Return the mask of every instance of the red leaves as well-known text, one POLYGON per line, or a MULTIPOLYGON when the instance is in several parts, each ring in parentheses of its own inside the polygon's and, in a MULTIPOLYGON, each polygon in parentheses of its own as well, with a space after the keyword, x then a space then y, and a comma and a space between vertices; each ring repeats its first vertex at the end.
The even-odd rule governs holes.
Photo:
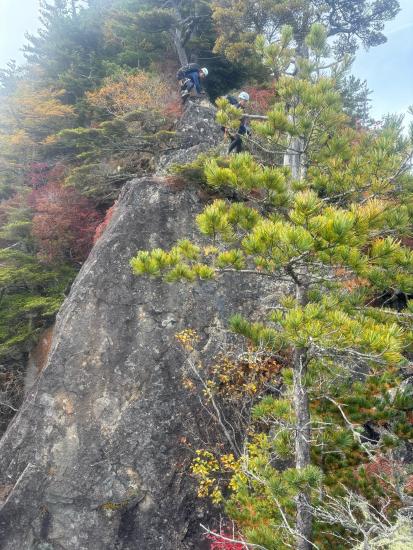
POLYGON ((45 162, 32 162, 30 165, 25 177, 26 184, 34 189, 38 189, 49 183, 57 183, 62 180, 63 175, 65 171, 65 167, 61 164, 57 164, 52 166, 45 162))
POLYGON ((33 219, 32 234, 37 242, 39 249, 39 255, 45 260, 51 262, 68 260, 81 263, 87 256, 93 244, 93 237, 100 220, 100 215, 89 200, 81 195, 73 188, 60 186, 55 183, 50 183, 33 192, 31 199, 35 213, 33 219))
POLYGON ((112 218, 116 208, 117 204, 117 202, 115 202, 106 212, 105 216, 102 222, 97 226, 94 234, 93 243, 94 243, 94 245, 104 232, 109 223, 112 218))
POLYGON ((245 90, 249 93, 250 99, 248 107, 248 111, 255 114, 261 114, 263 115, 267 113, 275 99, 275 90, 271 89, 252 87, 247 87, 245 90))
POLYGON ((210 534, 206 537, 210 542, 210 550, 245 550, 246 546, 244 542, 231 542, 236 539, 233 534, 225 531, 220 534, 210 534))

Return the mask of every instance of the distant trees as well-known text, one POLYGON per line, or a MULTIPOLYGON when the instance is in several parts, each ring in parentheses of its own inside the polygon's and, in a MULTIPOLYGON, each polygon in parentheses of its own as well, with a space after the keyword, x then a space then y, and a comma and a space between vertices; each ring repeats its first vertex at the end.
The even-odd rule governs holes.
MULTIPOLYGON (((142 6, 119 0, 57 0, 41 2, 41 25, 38 32, 29 36, 25 51, 27 65, 19 69, 12 61, 0 73, 0 316, 5 322, 0 328, 0 395, 2 391, 2 369, 7 370, 7 380, 23 368, 26 353, 42 328, 51 322, 75 273, 91 248, 97 226, 116 198, 123 183, 131 177, 153 169, 153 156, 169 146, 171 122, 181 113, 176 93, 170 89, 170 79, 177 68, 172 64, 165 75, 157 76, 155 66, 150 73, 142 69, 174 57, 173 50, 161 35, 158 50, 138 33, 135 26, 137 13, 144 11, 142 6), (120 37, 115 34, 121 25, 120 37)), ((12 407, 17 403, 13 396, 12 407)))
POLYGON ((293 31, 293 37, 300 55, 306 54, 305 39, 314 23, 320 23, 324 26, 328 37, 334 38, 334 50, 336 55, 353 54, 361 42, 366 47, 375 46, 386 41, 383 31, 385 22, 395 16, 400 9, 398 0, 329 0, 325 1, 313 0, 261 0, 257 2, 248 0, 240 3, 235 0, 216 0, 213 5, 213 17, 217 27, 218 35, 214 50, 224 53, 231 60, 238 59, 242 56, 247 60, 253 61, 255 57, 254 42, 257 35, 264 35, 268 42, 273 42, 279 35, 281 28, 285 25, 290 25, 293 31))
POLYGON ((84 92, 95 87, 106 74, 105 60, 110 59, 111 52, 110 47, 107 51, 104 36, 104 18, 107 13, 106 8, 103 4, 98 3, 86 10, 84 4, 74 0, 56 0, 52 3, 42 0, 40 4, 41 26, 36 35, 27 35, 28 42, 24 48, 25 55, 31 67, 39 67, 41 71, 41 80, 43 85, 51 85, 65 90, 64 102, 73 104, 80 100, 84 92))
POLYGON ((8 227, 4 227, 0 221, 1 230, 0 243, 0 400, 0 431, 3 431, 22 402, 27 355, 44 328, 51 325, 75 275, 75 270, 67 264, 50 266, 40 261, 33 252, 33 243, 30 237, 30 220, 28 216, 20 220, 20 229, 24 231, 24 235, 18 234, 12 218, 8 219, 8 227), (4 239, 11 239, 7 245, 4 239), (27 225, 23 229, 22 222, 27 225))
POLYGON ((37 84, 27 80, 20 80, 15 89, 0 106, 0 141, 3 150, 9 158, 14 155, 21 155, 24 151, 30 160, 34 160, 33 152, 47 137, 68 126, 72 125, 75 119, 75 114, 72 107, 61 102, 63 91, 54 89, 41 87, 37 84))
POLYGON ((213 5, 213 18, 215 22, 217 35, 213 52, 224 54, 232 62, 243 59, 244 70, 260 75, 258 80, 262 82, 276 80, 283 74, 292 74, 304 68, 295 64, 293 60, 306 58, 310 50, 308 41, 323 39, 319 32, 329 39, 326 46, 330 56, 324 67, 319 65, 321 71, 331 68, 332 60, 346 64, 347 70, 335 74, 344 102, 346 111, 353 119, 353 123, 368 125, 371 121, 369 117, 369 92, 367 84, 349 75, 352 57, 360 44, 366 47, 376 46, 386 40, 383 31, 385 22, 395 16, 399 9, 398 0, 351 2, 320 2, 316 0, 302 0, 295 2, 280 0, 273 2, 244 2, 240 4, 231 0, 217 0, 213 5), (319 36, 314 32, 317 27, 319 36))
POLYGON ((208 2, 181 0, 169 0, 165 1, 152 0, 144 5, 137 0, 131 2, 120 4, 119 22, 125 20, 123 8, 135 16, 129 18, 128 24, 134 24, 135 37, 140 43, 136 49, 141 49, 144 42, 151 44, 152 48, 165 52, 165 40, 171 47, 180 65, 186 65, 189 60, 187 50, 196 44, 196 40, 202 39, 202 34, 209 30, 210 22, 210 10, 208 2))

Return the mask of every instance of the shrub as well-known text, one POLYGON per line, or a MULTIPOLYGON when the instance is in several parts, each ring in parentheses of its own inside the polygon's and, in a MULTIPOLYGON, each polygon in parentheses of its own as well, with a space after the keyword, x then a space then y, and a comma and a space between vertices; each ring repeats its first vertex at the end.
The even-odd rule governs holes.
POLYGON ((275 92, 273 89, 253 87, 246 87, 245 91, 250 95, 250 99, 248 107, 248 111, 255 114, 266 114, 270 108, 271 104, 274 102, 275 96, 275 92))
POLYGON ((102 87, 92 92, 87 93, 87 100, 93 106, 113 116, 121 116, 131 111, 142 110, 156 110, 166 115, 169 112, 176 112, 176 107, 177 93, 172 93, 167 83, 162 79, 145 72, 141 71, 135 74, 125 74, 117 75, 106 80, 106 84, 102 87))
POLYGON ((32 235, 35 239, 39 249, 39 256, 47 262, 52 262, 68 260, 78 262, 85 260, 92 246, 94 233, 101 217, 89 200, 81 195, 73 188, 60 186, 56 184, 49 184, 32 193, 31 202, 35 212, 33 219, 32 235))

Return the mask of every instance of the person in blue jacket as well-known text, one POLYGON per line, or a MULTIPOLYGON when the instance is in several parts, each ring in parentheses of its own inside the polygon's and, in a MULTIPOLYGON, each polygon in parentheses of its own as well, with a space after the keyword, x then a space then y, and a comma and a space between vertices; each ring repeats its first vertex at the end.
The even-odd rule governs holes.
POLYGON ((192 63, 183 67, 179 70, 177 74, 177 78, 180 82, 181 86, 181 95, 183 102, 192 94, 195 88, 196 95, 200 95, 202 92, 201 80, 205 78, 208 74, 208 68, 200 68, 196 63, 192 63))

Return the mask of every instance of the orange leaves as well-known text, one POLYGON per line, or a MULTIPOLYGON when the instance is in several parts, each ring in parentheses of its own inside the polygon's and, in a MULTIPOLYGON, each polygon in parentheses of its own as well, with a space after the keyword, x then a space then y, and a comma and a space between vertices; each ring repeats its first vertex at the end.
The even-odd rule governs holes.
POLYGON ((31 135, 40 133, 45 134, 44 137, 68 125, 68 120, 74 117, 74 110, 72 106, 63 104, 61 98, 63 91, 50 88, 38 88, 32 83, 23 80, 18 86, 15 92, 6 99, 1 106, 0 115, 0 123, 1 127, 6 129, 6 134, 19 136, 18 135, 23 133, 27 133, 31 135))
POLYGON ((237 399, 244 395, 252 396, 258 393, 262 390, 266 383, 273 382, 283 367, 271 356, 265 357, 254 357, 252 354, 250 360, 245 360, 233 359, 228 356, 223 356, 213 368, 213 386, 216 392, 229 399, 233 398, 237 399))
POLYGON ((353 292, 354 290, 368 286, 371 286, 368 280, 358 277, 354 276, 347 268, 338 267, 334 269, 335 276, 341 280, 341 286, 349 292, 353 292))
POLYGON ((165 113, 173 109, 174 99, 174 93, 170 89, 165 80, 157 76, 153 76, 148 73, 142 71, 132 75, 125 74, 111 78, 106 81, 106 85, 92 92, 86 94, 87 99, 92 106, 102 109, 112 115, 117 116, 122 115, 135 110, 157 110, 165 113))
POLYGON ((11 104, 10 108, 14 111, 13 116, 18 117, 37 124, 45 119, 65 119, 74 115, 74 110, 72 106, 63 104, 61 100, 64 91, 51 89, 37 89, 32 85, 28 83, 23 83, 12 98, 10 98, 11 104))
POLYGON ((62 91, 49 88, 40 88, 33 82, 21 81, 14 92, 3 99, 0 105, 0 146, 3 156, 13 159, 22 159, 33 158, 34 149, 46 141, 63 128, 73 125, 75 118, 74 108, 61 102, 62 91))
POLYGON ((199 337, 195 331, 191 329, 186 329, 174 335, 175 337, 186 351, 190 352, 194 350, 194 345, 199 341, 199 337))

